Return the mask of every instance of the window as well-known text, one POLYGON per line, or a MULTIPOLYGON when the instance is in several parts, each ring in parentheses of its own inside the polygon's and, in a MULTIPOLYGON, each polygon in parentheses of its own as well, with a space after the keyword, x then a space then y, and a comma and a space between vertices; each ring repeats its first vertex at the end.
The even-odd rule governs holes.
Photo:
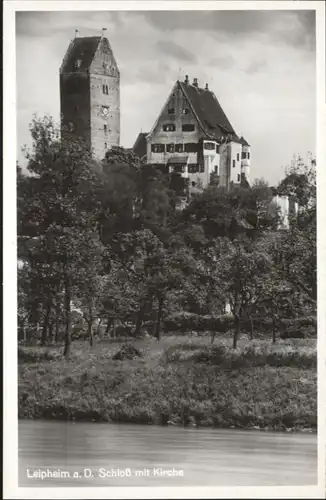
POLYGON ((220 154, 219 153, 219 146, 217 143, 216 148, 216 153, 220 154))
POLYGON ((190 111, 189 108, 184 108, 183 107, 182 114, 187 115, 185 114, 189 114, 190 111))
POLYGON ((239 157, 239 153, 237 153, 237 160, 238 162, 240 158, 239 157))
POLYGON ((168 107, 168 114, 175 114, 175 108, 174 107, 170 107, 169 109, 168 107))
POLYGON ((215 165, 214 168, 214 173, 217 174, 218 174, 218 165, 215 165))
POLYGON ((247 158, 250 159, 250 153, 248 151, 247 156, 247 158))
POLYGON ((192 183, 192 187, 195 187, 196 186, 196 182, 194 181, 192 181, 191 185, 192 183))
POLYGON ((184 145, 185 147, 184 151, 190 153, 194 153, 198 151, 198 147, 197 143, 187 143, 184 145))
POLYGON ((185 166, 183 165, 178 165, 174 166, 174 172, 177 173, 184 173, 185 171, 185 166))
POLYGON ((182 127, 182 131, 185 132, 190 132, 195 130, 195 125, 193 124, 183 124, 182 127))
POLYGON ((233 165, 233 168, 235 168, 236 164, 235 160, 232 161, 233 165))
POLYGON ((204 145, 204 149, 207 150, 214 150, 216 146, 215 147, 215 143, 211 142, 205 142, 204 145))
POLYGON ((152 152, 155 153, 164 153, 165 151, 165 145, 163 144, 152 144, 151 149, 152 152))
POLYGON ((205 169, 204 164, 201 164, 200 167, 200 171, 201 173, 205 172, 205 169))
POLYGON ((102 88, 103 94, 109 95, 108 94, 108 85, 103 84, 102 88))
POLYGON ((190 174, 194 174, 199 172, 198 164, 194 163, 195 164, 188 164, 188 171, 190 174))
POLYGON ((106 87, 103 83, 102 90, 104 95, 106 93, 105 89, 106 91, 105 87, 106 87))
POLYGON ((108 125, 104 124, 104 132, 107 133, 107 126, 108 125))
POLYGON ((175 148, 175 152, 178 153, 182 153, 184 151, 183 144, 176 144, 175 148))
POLYGON ((107 143, 105 141, 104 145, 105 151, 107 148, 107 143))
POLYGON ((174 153, 174 144, 167 144, 166 148, 166 152, 169 153, 174 153))
POLYGON ((80 68, 81 66, 82 60, 81 59, 77 59, 76 62, 76 68, 80 68))
POLYGON ((239 173, 237 176, 237 182, 240 182, 241 177, 239 173))
POLYGON ((176 129, 175 124, 164 124, 163 127, 163 131, 168 132, 175 131, 176 129))
POLYGON ((241 158, 244 159, 246 158, 246 152, 242 152, 241 158))

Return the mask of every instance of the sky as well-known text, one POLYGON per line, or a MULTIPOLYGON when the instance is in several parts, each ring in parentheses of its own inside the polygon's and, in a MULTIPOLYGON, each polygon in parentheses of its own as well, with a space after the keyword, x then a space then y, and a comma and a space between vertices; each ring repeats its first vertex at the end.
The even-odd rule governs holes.
POLYGON ((51 12, 16 12, 17 131, 17 153, 19 161, 24 163, 21 147, 32 145, 28 126, 34 114, 40 117, 50 114, 58 123, 60 114, 59 67, 77 28, 80 36, 100 35, 102 28, 107 28, 106 35, 109 40, 120 70, 121 146, 132 147, 140 131, 147 132, 151 129, 166 100, 175 81, 188 75, 191 81, 196 77, 201 88, 207 83, 215 94, 238 135, 243 135, 251 146, 251 179, 262 178, 275 185, 284 175, 284 167, 289 165, 294 154, 307 155, 308 151, 316 153, 316 78, 315 11, 183 11, 51 12))

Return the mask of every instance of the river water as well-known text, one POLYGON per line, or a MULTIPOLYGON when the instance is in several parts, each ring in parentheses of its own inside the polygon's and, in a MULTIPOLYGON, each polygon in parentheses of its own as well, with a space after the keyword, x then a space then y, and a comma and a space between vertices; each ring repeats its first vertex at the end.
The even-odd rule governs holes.
POLYGON ((206 429, 101 423, 79 423, 35 420, 27 421, 19 421, 19 485, 35 487, 72 486, 222 486, 289 486, 317 484, 317 438, 315 434, 206 429))

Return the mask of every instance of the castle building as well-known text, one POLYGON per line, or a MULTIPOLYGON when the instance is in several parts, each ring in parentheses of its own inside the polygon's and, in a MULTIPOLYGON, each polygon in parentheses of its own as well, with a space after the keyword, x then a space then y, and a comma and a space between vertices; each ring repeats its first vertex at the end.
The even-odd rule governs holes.
POLYGON ((60 68, 61 134, 72 134, 83 139, 93 152, 95 158, 99 160, 103 159, 107 150, 114 146, 119 146, 120 140, 120 73, 108 39, 103 36, 96 36, 92 37, 77 37, 71 41, 60 68))
POLYGON ((190 189, 206 188, 213 173, 219 185, 228 187, 232 184, 239 185, 244 182, 249 184, 251 153, 249 144, 243 137, 239 138, 223 110, 214 93, 209 89, 207 83, 205 88, 200 88, 196 77, 191 85, 187 75, 184 82, 176 81, 152 129, 148 134, 140 133, 133 147, 134 152, 147 163, 160 166, 165 165, 167 172, 173 171, 189 179, 190 189))

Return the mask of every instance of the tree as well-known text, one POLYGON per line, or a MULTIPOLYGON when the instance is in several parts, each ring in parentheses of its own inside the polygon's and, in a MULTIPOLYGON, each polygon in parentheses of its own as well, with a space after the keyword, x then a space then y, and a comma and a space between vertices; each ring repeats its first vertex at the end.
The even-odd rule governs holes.
POLYGON ((92 249, 92 244, 84 245, 92 240, 89 235, 99 216, 100 200, 99 196, 101 181, 100 171, 87 149, 86 145, 77 140, 60 138, 55 126, 49 117, 42 120, 34 119, 31 125, 31 133, 33 140, 32 151, 25 154, 28 160, 27 168, 29 175, 26 179, 19 178, 18 215, 18 254, 27 259, 35 273, 42 290, 44 318, 43 331, 43 341, 45 341, 52 309, 62 290, 65 316, 65 344, 64 353, 68 358, 71 344, 71 303, 73 296, 89 262, 85 256, 92 249))
POLYGON ((244 238, 239 238, 232 241, 226 239, 220 240, 220 254, 216 264, 216 275, 223 295, 230 305, 231 311, 234 318, 234 324, 233 347, 236 348, 241 328, 241 323, 248 317, 252 307, 259 299, 264 290, 264 283, 270 269, 270 259, 268 254, 262 244, 258 245, 251 242, 244 238))

